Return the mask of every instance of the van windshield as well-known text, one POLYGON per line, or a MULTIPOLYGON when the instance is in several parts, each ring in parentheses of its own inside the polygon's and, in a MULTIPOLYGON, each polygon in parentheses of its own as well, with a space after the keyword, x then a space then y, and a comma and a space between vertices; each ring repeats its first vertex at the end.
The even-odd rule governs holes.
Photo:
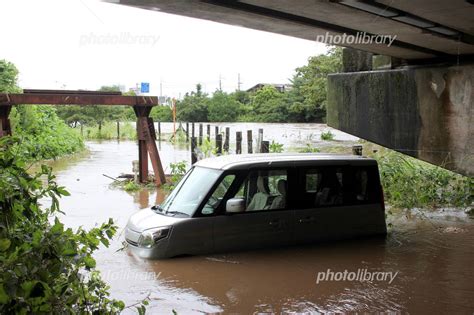
POLYGON ((170 213, 192 216, 215 182, 219 177, 223 171, 208 168, 198 167, 193 167, 184 177, 179 183, 173 191, 163 203, 162 206, 163 212, 170 213))

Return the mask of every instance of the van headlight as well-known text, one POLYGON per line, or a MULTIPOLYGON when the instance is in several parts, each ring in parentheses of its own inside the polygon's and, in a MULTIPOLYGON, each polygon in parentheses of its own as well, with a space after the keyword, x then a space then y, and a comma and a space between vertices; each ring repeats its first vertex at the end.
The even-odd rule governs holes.
POLYGON ((138 245, 141 247, 150 248, 154 245, 156 244, 156 242, 163 238, 167 237, 170 230, 170 227, 166 226, 167 227, 160 227, 146 230, 142 232, 138 241, 138 245))

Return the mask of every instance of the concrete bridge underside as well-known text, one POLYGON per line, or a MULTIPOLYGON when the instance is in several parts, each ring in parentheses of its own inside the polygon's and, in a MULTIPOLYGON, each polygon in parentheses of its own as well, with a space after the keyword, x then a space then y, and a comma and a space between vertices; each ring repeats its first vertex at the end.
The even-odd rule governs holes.
POLYGON ((473 130, 474 90, 474 0, 389 0, 367 1, 341 0, 303 0, 295 1, 245 0, 241 1, 219 0, 107 0, 111 2, 146 9, 204 19, 297 37, 314 41, 318 35, 356 35, 362 32, 373 35, 398 35, 390 48, 385 44, 346 44, 347 49, 344 54, 344 73, 334 74, 329 79, 328 124, 343 131, 469 176, 474 174, 473 130), (388 61, 381 65, 374 61, 383 54, 388 61))

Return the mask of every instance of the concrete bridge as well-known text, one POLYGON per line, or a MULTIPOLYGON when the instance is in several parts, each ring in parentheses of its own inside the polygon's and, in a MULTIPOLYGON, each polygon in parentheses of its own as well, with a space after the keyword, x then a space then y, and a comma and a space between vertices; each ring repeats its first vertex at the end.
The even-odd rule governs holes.
POLYGON ((110 2, 152 10, 204 19, 297 37, 309 40, 323 39, 328 43, 347 47, 343 55, 344 73, 330 75, 328 97, 328 125, 384 146, 469 176, 474 176, 474 85, 474 0, 399 0, 395 1, 313 0, 283 1, 257 0, 231 1, 227 0, 108 0, 110 2), (368 36, 372 38, 372 42, 362 41, 368 36))

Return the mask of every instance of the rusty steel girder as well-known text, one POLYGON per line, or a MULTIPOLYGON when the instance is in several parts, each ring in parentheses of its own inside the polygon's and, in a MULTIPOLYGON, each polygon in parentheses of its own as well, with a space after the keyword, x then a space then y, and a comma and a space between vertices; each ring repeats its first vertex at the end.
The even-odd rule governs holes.
POLYGON ((33 104, 56 105, 120 105, 137 106, 135 105, 144 106, 154 106, 158 105, 158 98, 153 96, 133 96, 94 94, 42 94, 32 93, 30 94, 0 94, 0 106, 7 106, 24 104, 25 105, 33 104))

